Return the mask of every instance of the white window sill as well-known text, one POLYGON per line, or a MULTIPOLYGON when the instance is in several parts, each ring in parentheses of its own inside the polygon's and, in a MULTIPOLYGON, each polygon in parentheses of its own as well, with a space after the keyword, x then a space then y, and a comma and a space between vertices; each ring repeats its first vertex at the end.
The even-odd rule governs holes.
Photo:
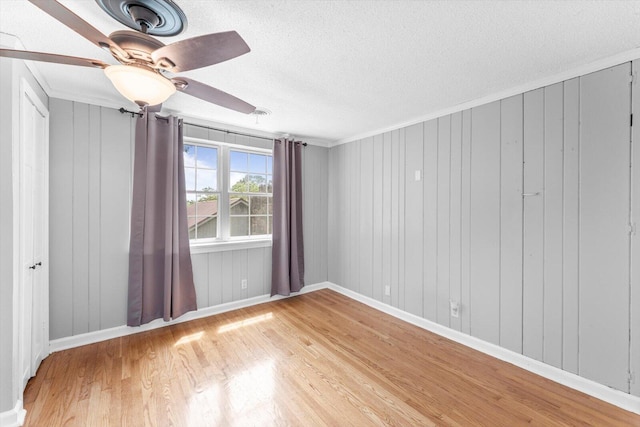
POLYGON ((272 238, 266 239, 235 240, 201 243, 194 243, 190 244, 190 250, 191 254, 209 253, 225 251, 249 249, 265 247, 272 247, 272 238))

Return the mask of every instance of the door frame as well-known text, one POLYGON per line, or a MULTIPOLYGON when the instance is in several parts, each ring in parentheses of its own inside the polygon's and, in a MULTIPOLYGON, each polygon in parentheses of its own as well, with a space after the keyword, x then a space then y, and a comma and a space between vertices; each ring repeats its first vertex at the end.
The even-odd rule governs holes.
MULTIPOLYGON (((47 107, 40 99, 27 79, 21 77, 19 87, 17 107, 18 119, 13 121, 13 154, 12 167, 14 179, 12 183, 13 189, 13 249, 14 257, 13 306, 13 371, 21 374, 14 376, 14 390, 19 400, 23 401, 22 365, 24 348, 21 344, 22 325, 20 309, 22 298, 22 286, 24 275, 22 252, 22 210, 23 202, 22 198, 23 156, 23 125, 25 104, 23 99, 27 96, 44 117, 44 126, 42 147, 44 181, 43 186, 43 209, 42 264, 43 268, 41 272, 43 279, 41 286, 42 298, 43 333, 44 357, 49 355, 49 200, 49 111, 47 107)), ((28 370, 33 370, 31 365, 28 370)))

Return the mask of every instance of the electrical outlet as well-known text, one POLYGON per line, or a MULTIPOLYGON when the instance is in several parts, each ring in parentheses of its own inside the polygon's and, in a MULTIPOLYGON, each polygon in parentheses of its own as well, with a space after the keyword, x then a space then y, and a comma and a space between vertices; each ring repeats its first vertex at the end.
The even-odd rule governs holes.
POLYGON ((452 317, 457 318, 459 317, 459 313, 460 309, 458 301, 450 300, 450 313, 452 317))
POLYGON ((421 171, 419 170, 415 170, 414 175, 415 182, 416 181, 420 181, 421 179, 421 171))
POLYGON ((385 296, 390 296, 390 285, 385 285, 384 292, 385 296))
POLYGON ((242 279, 241 282, 241 289, 247 289, 247 279, 242 279))

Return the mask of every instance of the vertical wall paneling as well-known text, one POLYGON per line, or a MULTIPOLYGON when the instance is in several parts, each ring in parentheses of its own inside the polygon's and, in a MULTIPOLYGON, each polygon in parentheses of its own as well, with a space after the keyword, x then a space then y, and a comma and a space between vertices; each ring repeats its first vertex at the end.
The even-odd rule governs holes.
POLYGON ((564 82, 564 109, 563 194, 563 245, 562 266, 563 270, 562 319, 562 340, 563 344, 562 355, 562 369, 578 374, 578 305, 579 235, 579 93, 579 78, 564 82))
MULTIPOLYGON (((264 277, 263 273, 264 269, 264 248, 253 248, 247 250, 247 287, 248 285, 247 294, 248 298, 259 296, 264 294, 264 277)), ((312 263, 310 263, 312 267, 316 266, 312 263)), ((309 246, 313 248, 314 244, 309 246)))
POLYGON ((373 184, 372 209, 373 220, 372 269, 373 298, 382 302, 384 293, 382 268, 383 266, 383 259, 382 255, 383 249, 382 243, 383 239, 383 178, 384 174, 383 157, 383 135, 378 135, 373 138, 372 151, 373 149, 373 175, 371 179, 373 184))
POLYGON ((347 181, 352 190, 349 197, 350 203, 350 210, 347 216, 351 222, 350 228, 351 238, 349 242, 350 250, 350 260, 349 264, 350 278, 350 285, 352 290, 359 292, 360 288, 360 279, 359 275, 360 271, 359 265, 360 257, 360 215, 361 211, 360 200, 360 194, 362 190, 360 168, 361 170, 361 156, 360 156, 362 141, 351 144, 350 154, 351 158, 350 164, 356 166, 349 168, 351 179, 347 181))
MULTIPOLYGON (((345 177, 330 181, 329 194, 340 205, 330 211, 340 213, 335 227, 344 232, 329 235, 330 242, 340 241, 344 247, 337 246, 336 262, 350 263, 340 269, 349 274, 340 285, 352 287, 353 277, 360 278, 360 294, 365 292, 362 281, 372 273, 376 300, 389 282, 392 294, 381 301, 532 358, 627 392, 640 394, 640 327, 634 327, 640 317, 640 255, 635 234, 629 235, 630 199, 633 203, 632 222, 640 222, 640 172, 630 168, 630 152, 640 165, 640 151, 630 148, 629 114, 631 101, 640 106, 640 95, 632 98, 629 82, 630 64, 625 65, 567 81, 373 137, 373 168, 368 169, 363 140, 331 148, 331 168, 345 177), (367 224, 358 230, 369 229, 369 215, 357 210, 366 202, 357 193, 367 179, 373 179, 372 228, 373 261, 369 261, 369 239, 363 233, 352 239, 353 224, 367 224), (450 317, 449 301, 459 302, 459 318, 450 317), (346 180, 352 184, 345 192, 339 182, 346 180), (626 376, 629 365, 634 375, 630 382, 626 376), (422 170, 420 182, 415 180, 417 170, 422 170), (364 250, 356 260, 352 253, 364 250)), ((340 277, 330 270, 330 277, 340 277)))
POLYGON ((406 128, 405 133, 405 230, 405 262, 404 267, 405 275, 404 298, 404 309, 408 312, 419 316, 423 316, 423 186, 423 125, 420 123, 406 128))
POLYGON ((451 167, 451 115, 438 118, 437 178, 437 270, 437 294, 436 321, 445 326, 449 326, 450 276, 450 224, 451 220, 450 205, 451 193, 450 189, 451 167))
POLYGON ((347 281, 344 273, 345 267, 345 263, 344 258, 347 254, 346 241, 346 208, 347 204, 346 199, 346 191, 344 169, 344 165, 346 161, 346 157, 345 153, 346 147, 344 144, 335 149, 335 156, 331 163, 331 167, 333 167, 336 178, 332 187, 333 191, 331 192, 332 198, 337 205, 332 209, 336 216, 334 224, 334 228, 330 228, 330 232, 332 237, 331 241, 335 243, 330 251, 335 250, 334 258, 335 270, 335 280, 341 280, 340 282, 347 286, 347 281))
POLYGON ((311 284, 325 281, 327 277, 327 258, 323 254, 327 253, 327 224, 328 203, 327 182, 328 172, 327 168, 328 160, 326 149, 316 146, 309 145, 303 149, 303 228, 305 247, 305 284, 311 284))
POLYGON ((102 116, 101 127, 102 133, 101 142, 101 212, 100 251, 102 259, 108 262, 108 268, 101 268, 101 308, 101 329, 119 326, 126 322, 128 278, 131 177, 131 145, 134 140, 132 136, 132 127, 136 120, 128 118, 116 110, 104 108, 102 116))
MULTIPOLYGON (((136 119, 112 109, 51 98, 50 144, 50 339, 125 325, 127 304, 129 233, 135 128, 136 119)), ((260 247, 249 249, 192 254, 192 262, 198 307, 203 308, 270 292, 271 270, 271 247, 260 247), (241 289, 241 279, 247 279, 247 290, 241 289)), ((328 149, 309 145, 305 150, 305 210, 309 215, 304 216, 305 248, 309 256, 305 264, 308 270, 307 284, 327 281, 327 240, 328 186, 326 179, 328 172, 328 149)), ((206 140, 241 143, 264 148, 271 146, 271 142, 250 137, 236 138, 232 135, 186 124, 185 135, 206 140)))
POLYGON ((247 254, 248 250, 245 249, 241 250, 232 250, 232 279, 230 285, 232 289, 232 300, 235 301, 246 299, 248 295, 248 289, 242 289, 241 284, 242 279, 248 281, 247 272, 247 254))
POLYGON ((470 334, 470 315, 471 311, 470 302, 470 252, 471 198, 471 131, 473 126, 471 110, 466 110, 462 112, 462 160, 461 183, 461 301, 460 308, 461 328, 462 332, 470 334))
POLYGON ((263 264, 264 268, 263 279, 263 295, 270 294, 271 292, 272 263, 272 256, 271 247, 263 248, 263 264))
POLYGON ((375 172, 373 166, 373 138, 366 138, 360 142, 360 183, 359 190, 356 194, 360 211, 358 225, 359 232, 358 247, 359 260, 356 265, 359 266, 359 292, 364 295, 369 297, 373 297, 373 277, 372 273, 373 257, 373 237, 374 233, 373 226, 373 194, 374 190, 373 181, 373 177, 375 172))
POLYGON ((400 152, 399 141, 399 131, 395 130, 391 134, 391 227, 391 257, 390 261, 391 279, 391 304, 395 307, 399 307, 398 299, 399 277, 399 264, 400 242, 399 238, 400 232, 400 223, 399 216, 400 212, 399 187, 399 179, 400 175, 399 166, 399 156, 400 152))
POLYGON ((101 282, 100 277, 101 266, 100 239, 101 206, 100 202, 101 174, 101 139, 100 135, 101 113, 102 107, 89 106, 89 137, 87 141, 89 151, 88 158, 89 169, 88 184, 88 258, 88 284, 89 331, 95 331, 100 329, 100 310, 93 307, 100 307, 101 282))
POLYGON ((564 82, 564 131, 563 222, 562 228, 563 238, 562 271, 562 369, 577 374, 578 370, 578 240, 579 229, 580 159, 580 79, 576 78, 564 82))
POLYGON ((69 208, 72 204, 73 162, 73 127, 69 124, 73 123, 73 103, 56 99, 50 99, 50 192, 49 196, 50 204, 50 247, 49 251, 50 261, 50 340, 73 335, 73 291, 72 284, 73 270, 72 257, 73 243, 72 239, 73 219, 69 213, 69 208))
MULTIPOLYGON (((636 396, 640 396, 640 326, 640 280, 640 236, 637 230, 632 233, 631 286, 630 316, 631 336, 629 359, 632 376, 630 383, 630 393, 636 396)), ((640 224, 640 125, 635 124, 632 128, 632 175, 632 216, 631 220, 636 229, 640 224)), ((632 68, 634 77, 632 85, 632 112, 640 118, 640 95, 638 77, 639 61, 633 61, 632 68)))
POLYGON ((399 264, 398 308, 405 310, 406 264, 406 240, 405 236, 406 220, 406 182, 405 178, 406 168, 406 143, 405 145, 406 132, 405 128, 398 131, 399 151, 398 159, 399 161, 399 187, 398 194, 400 202, 399 205, 399 264))
POLYGON ((630 151, 629 147, 630 89, 630 62, 580 78, 580 237, 579 354, 579 375, 628 392, 629 342, 629 213, 630 151))
POLYGON ((209 263, 208 254, 204 253, 192 254, 191 258, 194 282, 194 285, 196 293, 197 307, 199 308, 208 306, 209 302, 209 263))
POLYGON ((214 306, 222 303, 223 299, 222 290, 222 274, 223 270, 222 265, 222 252, 207 253, 208 263, 208 269, 207 267, 208 275, 207 280, 209 300, 207 306, 214 306))
MULTIPOLYGON (((316 162, 317 169, 319 172, 316 177, 317 181, 312 192, 315 196, 315 205, 316 215, 313 222, 313 232, 316 237, 313 243, 317 257, 311 261, 316 265, 316 276, 312 277, 312 282, 307 281, 306 283, 314 284, 327 281, 328 275, 328 258, 327 254, 328 248, 328 182, 327 178, 328 174, 328 149, 323 147, 314 147, 313 153, 314 157, 313 162, 316 162)), ((303 221, 308 221, 308 219, 303 218, 303 221)))
POLYGON ((392 239, 392 189, 391 166, 392 162, 391 133, 388 132, 383 134, 382 176, 382 198, 381 202, 382 210, 382 258, 381 263, 382 267, 383 287, 383 301, 387 304, 391 304, 391 291, 393 284, 391 269, 392 259, 392 247, 391 243, 392 239), (389 295, 387 295, 386 290, 387 285, 389 288, 389 295))
POLYGON ((472 108, 473 122, 471 141, 472 168, 471 173, 471 199, 470 208, 472 213, 470 231, 470 276, 471 334, 486 341, 499 344, 500 250, 500 101, 472 108))
POLYGON ((85 104, 75 103, 73 107, 74 118, 73 123, 73 164, 72 205, 71 214, 74 223, 72 260, 73 266, 73 273, 71 279, 73 283, 73 334, 88 332, 89 318, 89 289, 87 285, 89 277, 89 261, 88 257, 89 251, 89 229, 88 198, 81 196, 88 194, 89 172, 89 106, 85 104))
POLYGON ((424 317, 429 320, 436 321, 437 299, 437 262, 438 242, 437 238, 438 228, 438 119, 424 122, 423 175, 423 203, 423 233, 424 257, 423 262, 424 298, 423 305, 424 317))
MULTIPOLYGON (((302 176, 302 185, 303 207, 302 209, 303 217, 311 219, 310 221, 303 222, 303 238, 305 242, 310 242, 314 240, 313 227, 311 227, 311 223, 316 214, 314 207, 314 200, 312 186, 314 183, 314 179, 307 176, 310 175, 315 177, 317 168, 314 162, 308 159, 309 153, 309 146, 302 149, 302 170, 307 171, 302 176)), ((304 252, 304 274, 305 280, 315 275, 314 269, 315 265, 310 262, 316 255, 312 244, 304 252)))
POLYGON ((522 353, 522 219, 523 167, 522 163, 523 155, 523 95, 517 95, 501 101, 501 196, 500 211, 501 231, 500 276, 500 345, 518 353, 522 353))
MULTIPOLYGON (((461 189, 462 151, 462 112, 451 114, 451 133, 450 156, 450 180, 449 191, 450 217, 449 221, 450 231, 449 247, 450 252, 449 275, 450 284, 449 289, 449 297, 451 301, 460 304, 461 298, 461 189)), ((458 313, 458 318, 451 316, 450 321, 450 327, 456 330, 461 330, 461 320, 458 313)))
POLYGON ((543 262, 544 214, 544 89, 539 89, 524 94, 524 235, 523 249, 524 253, 523 276, 523 354, 538 360, 542 360, 543 346, 543 284, 544 266, 543 262))
POLYGON ((327 177, 328 185, 332 190, 329 194, 328 203, 328 219, 328 230, 332 237, 328 242, 328 280, 334 283, 341 283, 338 276, 339 268, 338 259, 339 243, 336 237, 337 231, 340 224, 339 209, 339 188, 337 184, 339 182, 337 178, 338 172, 338 163, 339 159, 338 155, 339 149, 329 150, 328 164, 328 173, 327 177))
POLYGON ((544 247, 543 252, 544 256, 543 323, 543 361, 553 366, 562 367, 562 317, 563 273, 563 134, 563 83, 558 83, 544 88, 544 213, 544 247))

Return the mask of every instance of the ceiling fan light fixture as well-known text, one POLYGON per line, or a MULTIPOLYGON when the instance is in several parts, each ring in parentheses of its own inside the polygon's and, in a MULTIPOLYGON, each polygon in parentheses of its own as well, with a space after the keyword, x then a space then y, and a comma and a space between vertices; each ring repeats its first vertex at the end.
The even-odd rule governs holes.
POLYGON ((104 71, 106 75, 111 81, 115 88, 126 98, 135 103, 145 105, 156 105, 162 103, 177 91, 172 82, 154 71, 141 67, 129 65, 112 65, 107 67, 104 71))

